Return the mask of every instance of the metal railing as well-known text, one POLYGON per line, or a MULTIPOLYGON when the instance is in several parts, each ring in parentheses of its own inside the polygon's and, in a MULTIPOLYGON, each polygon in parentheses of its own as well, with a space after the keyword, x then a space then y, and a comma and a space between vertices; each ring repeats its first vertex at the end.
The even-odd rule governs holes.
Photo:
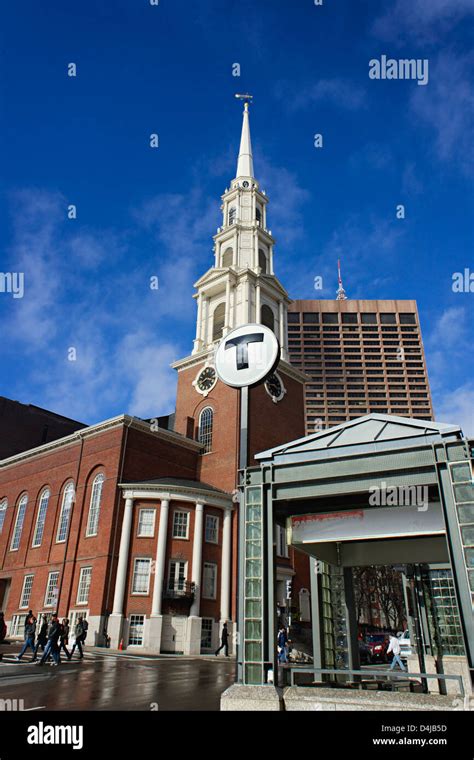
POLYGON ((195 593, 195 582, 184 581, 170 585, 165 583, 163 597, 169 599, 184 599, 193 600, 195 593))
POLYGON ((295 674, 300 673, 304 673, 326 675, 344 675, 369 676, 389 678, 415 678, 419 680, 426 679, 445 680, 454 680, 458 682, 460 694, 464 698, 465 692, 462 676, 458 675, 448 675, 437 673, 413 673, 406 671, 397 672, 388 670, 384 671, 355 670, 343 669, 326 669, 310 668, 290 667, 290 685, 295 687, 294 678, 295 674))

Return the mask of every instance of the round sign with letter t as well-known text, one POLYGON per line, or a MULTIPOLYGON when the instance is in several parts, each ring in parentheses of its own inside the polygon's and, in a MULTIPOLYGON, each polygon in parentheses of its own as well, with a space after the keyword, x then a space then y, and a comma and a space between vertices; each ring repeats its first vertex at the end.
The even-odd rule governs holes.
POLYGON ((266 326, 259 324, 248 324, 231 330, 220 342, 216 350, 215 367, 218 375, 222 382, 232 387, 239 388, 256 385, 264 381, 267 376, 272 373, 278 363, 280 356, 280 346, 275 334, 266 326))

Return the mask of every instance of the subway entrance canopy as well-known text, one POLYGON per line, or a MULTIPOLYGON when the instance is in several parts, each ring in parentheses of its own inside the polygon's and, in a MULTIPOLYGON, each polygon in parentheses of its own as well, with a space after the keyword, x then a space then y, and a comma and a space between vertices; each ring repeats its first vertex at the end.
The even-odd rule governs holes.
MULTIPOLYGON (((442 564, 451 569, 468 665, 472 672, 474 665, 474 517, 473 442, 464 437, 459 426, 378 414, 371 414, 258 454, 259 466, 248 468, 240 473, 242 500, 240 532, 239 625, 242 643, 239 659, 239 681, 246 684, 265 684, 269 669, 276 669, 275 625, 276 619, 273 536, 275 523, 286 526, 289 543, 313 557, 341 568, 342 573, 351 573, 351 567, 413 563, 442 564)), ((315 624, 313 619, 313 646, 315 624)))

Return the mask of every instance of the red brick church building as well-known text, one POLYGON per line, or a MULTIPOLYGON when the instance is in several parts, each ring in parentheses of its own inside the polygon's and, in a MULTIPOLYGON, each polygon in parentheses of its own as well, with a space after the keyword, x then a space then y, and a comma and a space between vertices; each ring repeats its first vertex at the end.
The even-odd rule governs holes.
MULTIPOLYGON (((190 355, 174 363, 178 378, 174 428, 125 415, 85 427, 0 460, 0 608, 4 611, 10 636, 21 636, 24 618, 30 607, 36 614, 57 612, 73 622, 80 614, 89 618, 89 643, 101 644, 106 629, 113 646, 139 647, 146 651, 195 654, 215 650, 223 621, 232 629, 236 618, 237 576, 237 504, 235 493, 239 456, 239 392, 218 381, 213 362, 215 350, 221 338, 238 325, 257 322, 274 329, 281 346, 281 361, 266 383, 249 390, 248 464, 258 452, 304 435, 304 374, 289 363, 287 341, 288 294, 275 275, 273 265, 274 240, 267 224, 267 198, 254 176, 248 109, 246 102, 236 176, 222 197, 223 222, 214 238, 214 265, 196 282, 197 319, 196 336, 190 355)), ((283 604, 285 583, 295 575, 282 530, 276 534, 278 596, 283 604)))

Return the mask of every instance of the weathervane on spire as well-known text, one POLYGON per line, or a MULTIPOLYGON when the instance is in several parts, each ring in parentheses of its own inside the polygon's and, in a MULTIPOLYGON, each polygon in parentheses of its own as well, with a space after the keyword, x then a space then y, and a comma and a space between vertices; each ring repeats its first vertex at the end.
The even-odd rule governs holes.
POLYGON ((338 258, 338 281, 337 300, 347 300, 347 297, 345 291, 343 287, 341 273, 340 261, 338 258))
POLYGON ((248 105, 252 102, 253 98, 253 96, 247 93, 235 93, 235 98, 240 100, 244 102, 244 106, 245 110, 248 110, 248 105))

